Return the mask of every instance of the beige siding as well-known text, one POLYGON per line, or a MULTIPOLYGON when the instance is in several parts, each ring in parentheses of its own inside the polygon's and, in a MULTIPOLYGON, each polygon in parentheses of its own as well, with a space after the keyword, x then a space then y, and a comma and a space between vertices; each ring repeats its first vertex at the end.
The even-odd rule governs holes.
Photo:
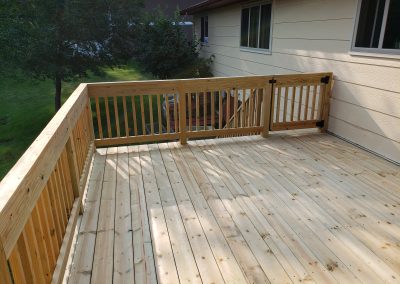
MULTIPOLYGON (((201 48, 201 55, 206 56, 215 55, 213 70, 215 76, 226 76, 260 74, 279 74, 305 72, 318 72, 333 71, 335 76, 335 82, 331 108, 329 130, 334 133, 395 161, 400 163, 400 59, 355 56, 349 53, 351 44, 357 1, 341 0, 334 1, 326 0, 280 0, 273 2, 273 25, 272 54, 266 54, 244 51, 239 48, 240 30, 240 5, 235 5, 207 12, 209 19, 209 43, 201 48)), ((195 17, 196 33, 200 35, 199 16, 195 17)))

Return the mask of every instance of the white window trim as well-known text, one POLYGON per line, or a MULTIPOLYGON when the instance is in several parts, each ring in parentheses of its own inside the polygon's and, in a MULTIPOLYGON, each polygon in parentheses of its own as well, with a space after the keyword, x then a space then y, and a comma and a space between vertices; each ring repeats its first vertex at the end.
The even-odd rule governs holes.
MULTIPOLYGON (((268 1, 263 1, 253 2, 245 4, 240 7, 240 18, 239 39, 239 43, 240 51, 250 52, 270 55, 271 53, 272 55, 272 38, 273 26, 274 6, 274 2, 275 1, 272 0, 268 1), (269 47, 268 49, 244 46, 241 45, 241 38, 242 16, 242 10, 248 8, 249 8, 249 14, 248 41, 249 43, 250 29, 250 9, 251 7, 260 6, 264 4, 271 4, 271 9, 270 30, 269 43, 269 47)), ((260 33, 260 25, 261 17, 259 14, 259 25, 258 34, 257 45, 259 45, 260 33)), ((261 15, 261 7, 259 8, 260 12, 259 12, 261 15)))
MULTIPOLYGON (((400 55, 400 49, 390 49, 382 48, 388 13, 389 8, 390 0, 385 0, 385 4, 382 24, 379 41, 378 48, 374 48, 356 47, 355 45, 358 27, 361 8, 362 0, 358 0, 355 19, 354 23, 353 32, 352 42, 351 46, 350 55, 368 56, 369 53, 371 57, 375 55, 372 54, 377 54, 388 55, 391 59, 394 54, 396 59, 398 57, 395 55, 400 55)), ((383 56, 376 56, 379 57, 385 57, 383 56)))

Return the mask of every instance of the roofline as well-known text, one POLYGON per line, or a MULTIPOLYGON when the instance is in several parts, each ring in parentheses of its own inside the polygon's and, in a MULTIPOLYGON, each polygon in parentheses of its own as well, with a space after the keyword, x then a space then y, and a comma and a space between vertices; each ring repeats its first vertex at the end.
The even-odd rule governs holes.
POLYGON ((187 8, 180 11, 181 16, 182 15, 193 15, 197 13, 203 12, 211 9, 218 8, 230 5, 241 2, 243 2, 243 0, 207 0, 191 6, 187 8))

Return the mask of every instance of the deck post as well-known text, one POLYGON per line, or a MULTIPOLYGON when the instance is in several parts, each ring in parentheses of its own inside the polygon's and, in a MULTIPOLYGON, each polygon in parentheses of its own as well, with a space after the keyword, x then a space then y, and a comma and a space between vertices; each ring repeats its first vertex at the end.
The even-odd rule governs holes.
POLYGON ((8 265, 7 259, 3 245, 1 239, 0 242, 0 283, 10 284, 13 283, 11 277, 8 265))
POLYGON ((324 124, 322 128, 321 127, 321 132, 326 132, 328 128, 328 124, 330 107, 330 100, 333 83, 332 84, 333 78, 333 74, 331 73, 329 73, 329 80, 327 84, 326 83, 324 89, 323 106, 322 110, 323 112, 322 119, 324 122, 324 124))
POLYGON ((181 84, 178 89, 179 101, 178 107, 179 115, 179 133, 180 141, 181 145, 185 145, 187 144, 186 127, 186 100, 184 88, 181 84))
POLYGON ((273 84, 272 81, 274 80, 269 80, 271 81, 268 81, 266 86, 263 90, 263 100, 262 104, 263 114, 263 127, 261 135, 262 137, 267 138, 269 134, 270 124, 271 109, 272 105, 271 103, 272 99, 273 84))

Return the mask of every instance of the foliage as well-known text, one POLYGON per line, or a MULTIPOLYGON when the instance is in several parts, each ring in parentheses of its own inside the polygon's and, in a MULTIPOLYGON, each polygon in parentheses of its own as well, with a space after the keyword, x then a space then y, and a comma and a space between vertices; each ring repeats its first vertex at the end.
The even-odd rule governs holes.
POLYGON ((134 23, 138 22, 141 4, 141 0, 116 0, 112 1, 96 0, 60 0, 54 1, 40 0, 10 1, 2 1, 0 8, 0 47, 1 53, 0 58, 2 66, 18 66, 22 70, 37 78, 54 80, 56 84, 56 108, 60 108, 61 81, 67 81, 77 77, 87 76, 88 69, 97 73, 103 66, 115 66, 130 55, 126 53, 128 49, 126 43, 130 42, 131 30, 134 23))
MULTIPOLYGON (((54 114, 52 95, 54 87, 52 80, 39 80, 27 77, 16 69, 8 69, 0 78, 1 101, 0 108, 0 181, 11 168, 26 149, 40 133, 54 114)), ((77 87, 80 82, 110 81, 123 81, 151 79, 151 76, 142 72, 136 64, 130 63, 128 65, 124 65, 117 68, 106 68, 101 70, 101 77, 89 72, 85 79, 75 79, 63 84, 63 101, 67 99, 69 94, 77 87)))
POLYGON ((198 43, 193 39, 188 39, 181 26, 182 19, 177 15, 172 19, 167 19, 159 10, 153 14, 147 16, 143 23, 135 27, 135 34, 137 38, 134 52, 135 58, 143 67, 146 71, 150 72, 155 76, 162 79, 173 78, 189 78, 208 77, 212 76, 210 69, 210 59, 203 59, 199 58, 198 47, 198 43))

